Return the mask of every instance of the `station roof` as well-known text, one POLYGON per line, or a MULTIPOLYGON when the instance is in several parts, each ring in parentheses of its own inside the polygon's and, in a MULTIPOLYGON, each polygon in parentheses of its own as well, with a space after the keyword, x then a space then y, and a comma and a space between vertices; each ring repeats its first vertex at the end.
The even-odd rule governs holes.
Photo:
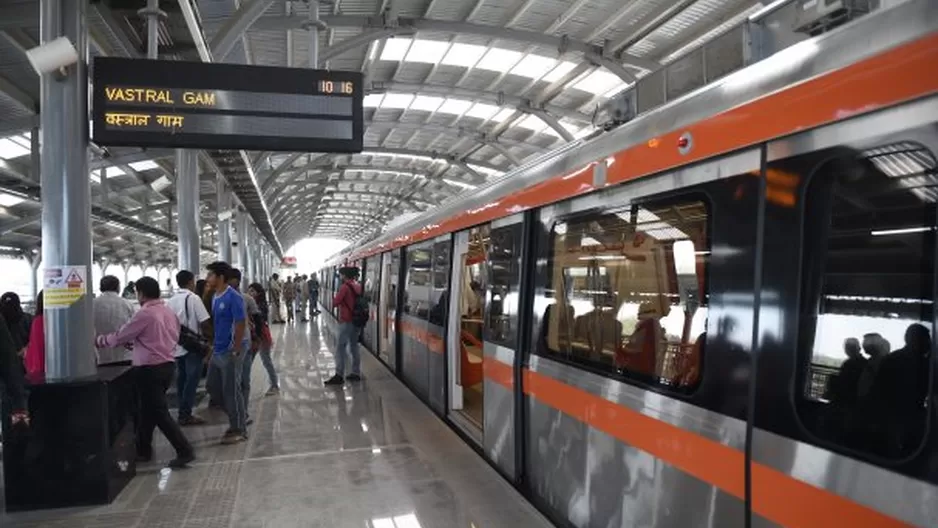
MULTIPOLYGON (((610 98, 770 3, 730 0, 320 0, 319 17, 327 27, 319 36, 320 68, 360 71, 365 75, 365 150, 359 154, 204 151, 199 156, 204 259, 211 258, 217 235, 217 178, 226 180, 263 235, 281 252, 307 236, 358 240, 378 234, 389 223, 428 210, 564 143, 603 132, 593 126, 594 111, 610 98)), ((309 66, 308 1, 257 0, 162 0, 159 7, 167 13, 160 26, 160 58, 300 67, 309 66)), ((96 260, 170 262, 176 258, 175 227, 174 155, 172 150, 92 147, 91 175, 96 260)), ((39 1, 7 0, 0 9, 0 230, 3 253, 35 252, 40 242, 39 182, 31 157, 31 129, 38 124, 39 82, 23 52, 39 42, 39 1)), ((102 0, 88 5, 90 46, 93 56, 145 57, 146 21, 137 12, 146 0, 102 0)))

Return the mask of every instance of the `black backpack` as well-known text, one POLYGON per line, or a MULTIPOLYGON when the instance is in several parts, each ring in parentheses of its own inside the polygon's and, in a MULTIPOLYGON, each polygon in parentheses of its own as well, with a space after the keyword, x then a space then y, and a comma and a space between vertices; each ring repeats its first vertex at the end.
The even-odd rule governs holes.
POLYGON ((363 294, 356 293, 355 289, 350 286, 349 287, 353 296, 352 313, 352 323, 357 327, 364 327, 370 319, 370 312, 367 299, 363 294))

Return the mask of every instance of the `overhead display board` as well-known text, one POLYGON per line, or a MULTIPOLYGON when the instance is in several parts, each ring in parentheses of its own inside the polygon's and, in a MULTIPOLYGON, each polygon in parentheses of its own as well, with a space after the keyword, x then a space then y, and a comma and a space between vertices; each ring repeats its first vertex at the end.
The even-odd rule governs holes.
POLYGON ((361 73, 290 68, 174 61, 96 57, 93 64, 92 140, 99 145, 179 148, 352 153, 361 151, 363 143, 363 77, 361 73))

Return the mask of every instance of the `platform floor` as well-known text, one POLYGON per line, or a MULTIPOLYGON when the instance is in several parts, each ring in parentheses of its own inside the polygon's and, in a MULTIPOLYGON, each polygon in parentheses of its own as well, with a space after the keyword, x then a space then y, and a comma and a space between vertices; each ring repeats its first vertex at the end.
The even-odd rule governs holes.
MULTIPOLYGON (((0 527, 222 528, 307 528, 433 528, 546 527, 551 525, 482 459, 368 353, 363 351, 363 369, 367 381, 340 389, 324 387, 333 367, 332 343, 315 323, 273 327, 276 342, 273 356, 281 376, 281 396, 265 397, 267 375, 258 359, 254 364, 250 408, 254 423, 247 443, 233 446, 217 445, 227 423, 223 414, 206 411, 204 401, 198 413, 209 419, 210 425, 184 429, 196 447, 198 459, 190 469, 172 471, 157 463, 140 466, 138 475, 111 506, 0 515, 0 527)), ((172 457, 172 450, 158 432, 156 457, 164 463, 172 457)))

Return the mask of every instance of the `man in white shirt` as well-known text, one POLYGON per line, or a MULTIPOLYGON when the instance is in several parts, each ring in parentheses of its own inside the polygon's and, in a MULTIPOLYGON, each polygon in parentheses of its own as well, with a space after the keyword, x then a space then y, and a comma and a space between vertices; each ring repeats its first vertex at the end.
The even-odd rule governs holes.
MULTIPOLYGON (((192 414, 196 392, 201 376, 202 368, 211 350, 207 350, 202 354, 188 351, 178 344, 174 353, 177 370, 177 395, 179 402, 178 422, 182 426, 205 424, 205 419, 192 414)), ((210 317, 203 302, 195 293, 195 277, 192 272, 184 270, 175 275, 178 288, 173 297, 168 300, 167 305, 176 315, 181 325, 198 334, 204 335, 210 322, 210 317)))
MULTIPOLYGON (((134 315, 135 309, 131 303, 120 296, 120 281, 114 276, 109 275, 103 277, 100 282, 101 295, 93 299, 93 317, 96 335, 102 335, 114 333, 121 329, 134 315)), ((132 355, 132 350, 120 346, 111 348, 97 350, 99 365, 131 365, 132 355)))

